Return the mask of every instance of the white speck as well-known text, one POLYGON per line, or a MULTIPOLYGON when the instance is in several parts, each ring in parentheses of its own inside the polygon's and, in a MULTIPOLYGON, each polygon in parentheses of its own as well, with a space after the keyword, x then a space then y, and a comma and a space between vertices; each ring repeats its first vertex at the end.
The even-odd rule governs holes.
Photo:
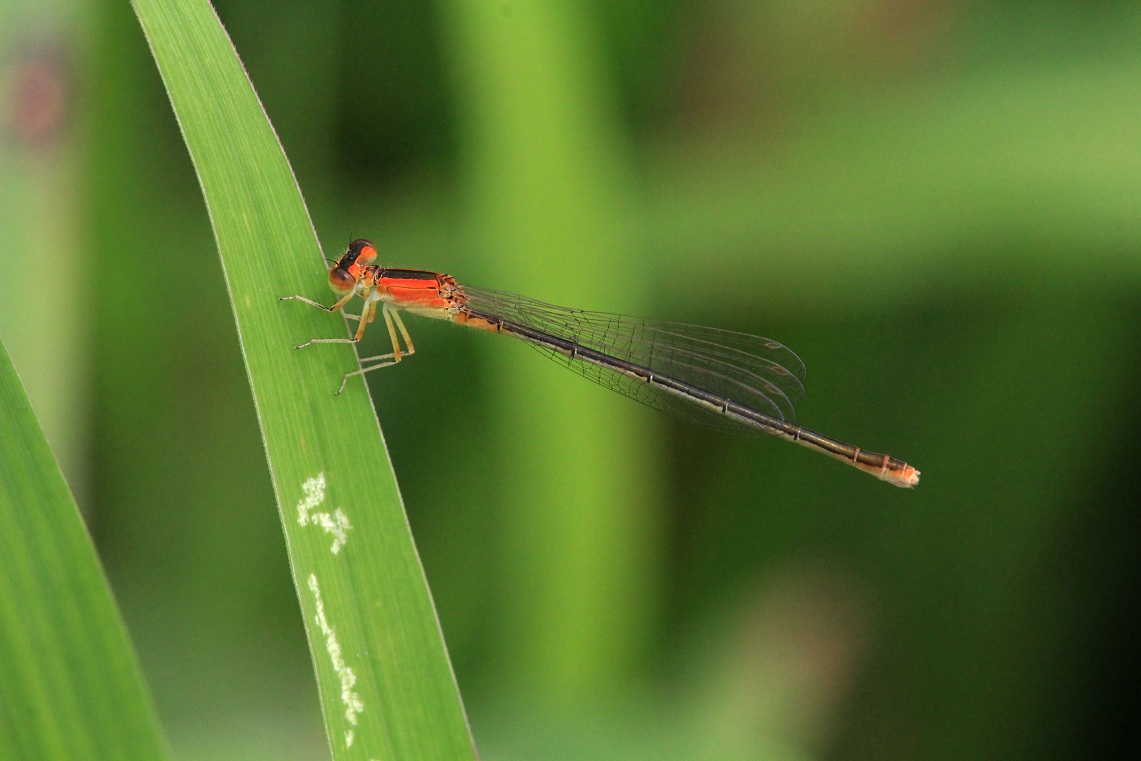
POLYGON ((316 525, 333 536, 333 542, 330 549, 333 554, 338 554, 347 542, 347 533, 352 527, 345 513, 339 507, 331 514, 327 512, 311 512, 324 502, 326 483, 323 471, 315 477, 307 479, 302 485, 303 497, 298 503, 298 521, 301 526, 316 525))
MULTIPOLYGON (((325 640, 326 650, 330 657, 333 667, 339 678, 341 687, 340 699, 345 708, 344 715, 351 728, 358 724, 358 716, 364 711, 364 706, 358 694, 353 690, 356 680, 355 674, 344 660, 335 630, 329 623, 324 607, 316 574, 310 574, 308 581, 308 585, 314 596, 316 611, 314 619, 325 640)), ((346 747, 351 747, 355 738, 353 729, 349 729, 345 734, 346 747)))
POLYGON ((321 504, 324 500, 326 483, 324 473, 322 472, 315 477, 307 479, 302 486, 304 497, 298 504, 299 514, 301 525, 306 525, 308 512, 321 504))

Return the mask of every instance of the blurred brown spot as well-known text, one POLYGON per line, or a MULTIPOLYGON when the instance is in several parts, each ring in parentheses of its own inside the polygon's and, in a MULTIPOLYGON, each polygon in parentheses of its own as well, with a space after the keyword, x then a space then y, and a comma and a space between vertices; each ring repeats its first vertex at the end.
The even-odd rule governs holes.
POLYGON ((55 144, 63 133, 70 113, 71 85, 70 68, 61 52, 38 47, 17 56, 5 66, 6 70, 0 80, 6 83, 2 119, 5 130, 15 141, 37 148, 48 147, 55 144))
POLYGON ((947 0, 877 0, 869 4, 868 11, 861 19, 857 32, 861 43, 856 55, 871 68, 877 67, 885 72, 902 71, 918 66, 942 54, 950 42, 957 10, 956 4, 947 0))
POLYGON ((679 54, 673 92, 675 118, 684 127, 745 128, 756 133, 771 133, 785 124, 814 93, 866 83, 887 82, 893 77, 924 66, 942 55, 949 43, 960 0, 857 0, 853 2, 795 3, 757 3, 753 0, 705 0, 691 14, 679 16, 679 54))

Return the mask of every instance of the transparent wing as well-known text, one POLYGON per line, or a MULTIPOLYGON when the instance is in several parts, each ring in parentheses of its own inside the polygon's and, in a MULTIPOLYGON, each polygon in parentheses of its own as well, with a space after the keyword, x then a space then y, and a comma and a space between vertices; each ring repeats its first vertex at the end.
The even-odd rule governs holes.
MULTIPOLYGON (((794 403, 803 398, 804 365, 794 352, 776 341, 743 333, 680 323, 560 307, 513 294, 463 286, 466 303, 473 311, 506 319, 650 370, 656 375, 669 377, 790 423, 795 419, 794 403)), ((535 348, 596 383, 683 420, 727 432, 755 436, 763 432, 705 408, 653 385, 589 362, 567 356, 546 346, 532 343, 535 348)))

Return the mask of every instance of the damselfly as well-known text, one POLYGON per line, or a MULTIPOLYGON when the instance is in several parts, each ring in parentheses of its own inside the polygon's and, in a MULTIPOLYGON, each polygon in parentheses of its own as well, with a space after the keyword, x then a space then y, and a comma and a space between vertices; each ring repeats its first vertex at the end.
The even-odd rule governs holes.
POLYGON ((352 338, 314 338, 295 348, 321 343, 358 343, 379 308, 392 343, 392 352, 361 359, 361 367, 344 375, 338 396, 352 377, 394 364, 414 353, 414 344, 400 316, 401 311, 515 336, 598 384, 681 419, 734 434, 778 436, 847 463, 896 486, 913 487, 919 482, 920 471, 898 459, 858 448, 795 424, 793 404, 803 398, 804 365, 794 352, 773 340, 727 330, 556 306, 514 294, 459 285, 452 276, 429 271, 384 268, 375 263, 378 251, 369 240, 354 240, 328 273, 329 284, 340 298, 330 307, 298 295, 288 297, 331 312, 341 311, 356 296, 365 301, 361 316, 345 315, 360 322, 352 338))

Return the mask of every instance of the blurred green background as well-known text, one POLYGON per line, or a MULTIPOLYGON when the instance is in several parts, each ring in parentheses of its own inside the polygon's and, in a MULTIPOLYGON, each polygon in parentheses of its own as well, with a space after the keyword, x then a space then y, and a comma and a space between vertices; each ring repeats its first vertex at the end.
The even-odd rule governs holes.
MULTIPOLYGON (((227 0, 216 5, 288 153, 329 257, 355 236, 377 240, 386 265, 449 271, 461 281, 571 305, 707 324, 770 336, 794 348, 810 368, 799 422, 916 465, 924 478, 914 493, 894 489, 797 447, 688 428, 585 382, 517 343, 412 319, 417 356, 369 379, 478 744, 484 759, 787 759, 1132 758, 1141 755, 1138 461, 1141 456, 1141 8, 1131 2, 910 0, 333 1, 227 0)), ((138 25, 125 2, 0 0, 0 330, 83 506, 179 759, 323 758, 327 753, 308 656, 223 279, 194 173, 138 25)), ((376 461, 361 453, 361 490, 376 461)))

